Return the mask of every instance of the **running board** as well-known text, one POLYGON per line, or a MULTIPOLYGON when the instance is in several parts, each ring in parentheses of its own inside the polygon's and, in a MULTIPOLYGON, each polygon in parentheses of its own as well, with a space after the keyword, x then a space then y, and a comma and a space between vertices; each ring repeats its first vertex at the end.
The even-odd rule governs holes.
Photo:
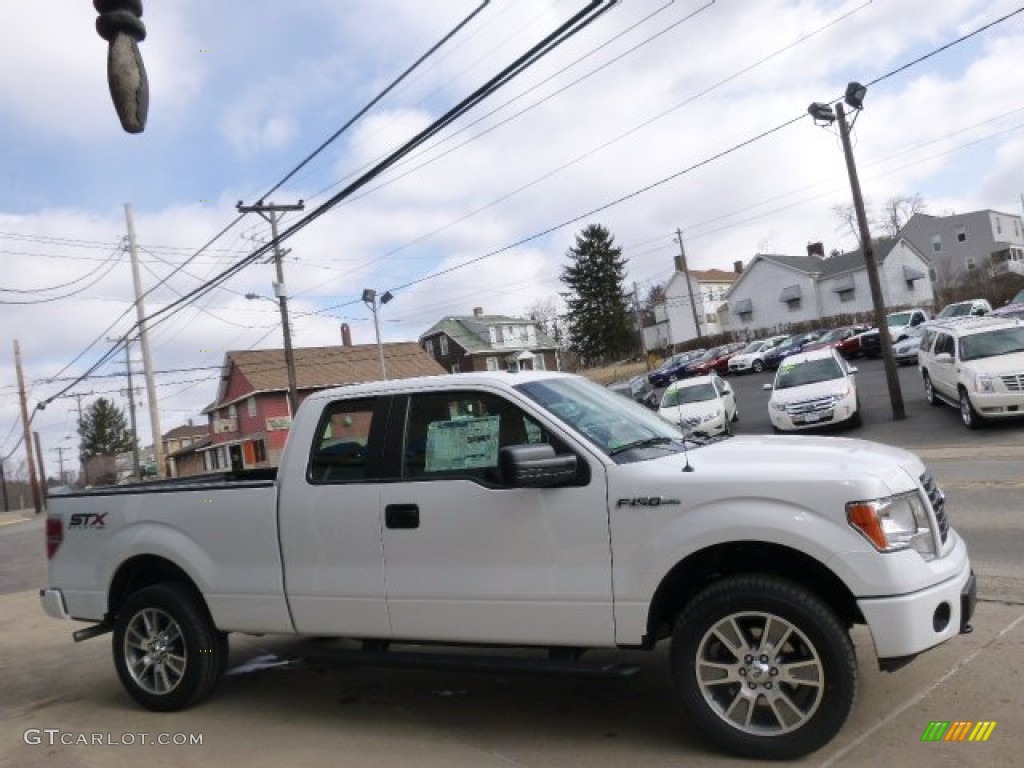
POLYGON ((640 672, 640 665, 617 663, 585 663, 575 660, 446 654, 368 650, 356 650, 316 648, 303 651, 300 655, 305 661, 318 661, 386 668, 414 668, 418 669, 492 673, 497 672, 593 678, 629 678, 640 672))

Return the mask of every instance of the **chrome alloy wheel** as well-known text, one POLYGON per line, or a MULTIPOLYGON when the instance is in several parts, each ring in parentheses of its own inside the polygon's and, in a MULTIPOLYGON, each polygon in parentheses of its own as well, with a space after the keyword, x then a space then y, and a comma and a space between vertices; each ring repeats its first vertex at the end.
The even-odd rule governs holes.
POLYGON ((124 654, 127 670, 135 684, 148 693, 156 695, 164 695, 171 692, 180 684, 187 668, 187 652, 181 628, 171 615, 157 608, 145 608, 137 612, 128 623, 124 638, 124 654))
POLYGON ((771 736, 791 732, 803 726, 814 716, 823 699, 825 682, 824 666, 817 650, 795 625, 773 614, 747 612, 729 615, 712 626, 699 642, 695 662, 697 680, 704 698, 713 711, 730 726, 750 735, 771 736))

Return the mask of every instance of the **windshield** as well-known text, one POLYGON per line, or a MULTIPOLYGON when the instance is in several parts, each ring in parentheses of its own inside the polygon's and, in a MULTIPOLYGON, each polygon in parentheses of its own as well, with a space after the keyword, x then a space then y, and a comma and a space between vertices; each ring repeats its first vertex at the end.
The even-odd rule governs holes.
POLYGON ((661 404, 661 408, 671 407, 679 405, 713 400, 717 398, 717 393, 713 385, 709 383, 670 389, 665 393, 661 404))
POLYGON ((672 424, 651 411, 629 400, 625 399, 586 379, 568 378, 547 379, 520 384, 516 388, 559 420, 582 435, 604 453, 611 456, 634 444, 645 447, 655 445, 670 452, 681 450, 683 434, 677 425, 672 424))
POLYGON ((966 336, 960 339, 960 360, 965 361, 1020 352, 1024 352, 1024 326, 1003 329, 985 332, 966 336))
POLYGON ((960 304, 953 304, 946 307, 939 313, 938 317, 942 318, 964 316, 969 315, 972 305, 971 303, 964 303, 960 304))
POLYGON ((762 341, 755 341, 750 343, 741 350, 739 354, 746 354, 753 353, 759 351, 763 343, 762 341))
POLYGON ((908 311, 906 312, 901 312, 890 314, 887 321, 887 325, 896 327, 905 326, 910 323, 913 312, 908 311))
POLYGON ((796 364, 784 365, 779 369, 774 388, 778 390, 842 378, 844 373, 838 362, 833 357, 814 359, 796 364))

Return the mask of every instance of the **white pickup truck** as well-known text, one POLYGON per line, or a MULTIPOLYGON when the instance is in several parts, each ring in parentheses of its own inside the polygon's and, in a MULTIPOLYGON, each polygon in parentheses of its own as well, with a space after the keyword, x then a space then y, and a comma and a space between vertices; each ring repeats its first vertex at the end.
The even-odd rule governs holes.
POLYGON ((209 693, 227 665, 228 632, 357 638, 372 658, 400 653, 390 645, 449 644, 530 648, 549 652, 531 663, 581 667, 584 649, 652 649, 670 639, 670 669, 682 708, 719 747, 750 757, 794 758, 823 746, 839 731, 853 705, 858 675, 849 628, 867 624, 881 668, 891 670, 970 627, 976 586, 964 542, 948 524, 943 495, 920 460, 908 451, 858 440, 811 437, 737 437, 711 442, 685 439, 677 426, 597 385, 566 373, 465 373, 324 390, 309 397, 297 412, 276 478, 209 478, 85 492, 52 498, 46 526, 50 586, 40 593, 49 616, 93 622, 76 640, 112 631, 114 667, 128 692, 144 707, 170 712, 196 703, 209 693))

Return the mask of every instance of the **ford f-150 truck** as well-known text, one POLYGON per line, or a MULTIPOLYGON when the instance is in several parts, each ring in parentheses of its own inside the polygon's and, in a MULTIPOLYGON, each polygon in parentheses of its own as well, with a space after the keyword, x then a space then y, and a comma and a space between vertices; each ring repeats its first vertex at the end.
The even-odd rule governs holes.
POLYGON ((853 707, 858 676, 850 627, 867 624, 881 668, 891 670, 970 627, 976 587, 964 542, 949 525, 943 495, 921 460, 908 451, 859 440, 816 437, 739 436, 713 442, 689 438, 658 415, 582 378, 560 373, 473 373, 363 384, 314 393, 298 409, 276 476, 203 479, 101 489, 52 498, 46 525, 50 585, 40 595, 49 616, 92 622, 76 639, 113 631, 113 662, 126 691, 144 707, 167 712, 193 705, 209 694, 227 664, 228 632, 348 637, 381 655, 393 644, 471 645, 545 649, 552 665, 577 664, 584 649, 649 649, 670 640, 669 667, 683 710, 715 744, 746 757, 794 758, 819 748, 838 732, 853 707))

